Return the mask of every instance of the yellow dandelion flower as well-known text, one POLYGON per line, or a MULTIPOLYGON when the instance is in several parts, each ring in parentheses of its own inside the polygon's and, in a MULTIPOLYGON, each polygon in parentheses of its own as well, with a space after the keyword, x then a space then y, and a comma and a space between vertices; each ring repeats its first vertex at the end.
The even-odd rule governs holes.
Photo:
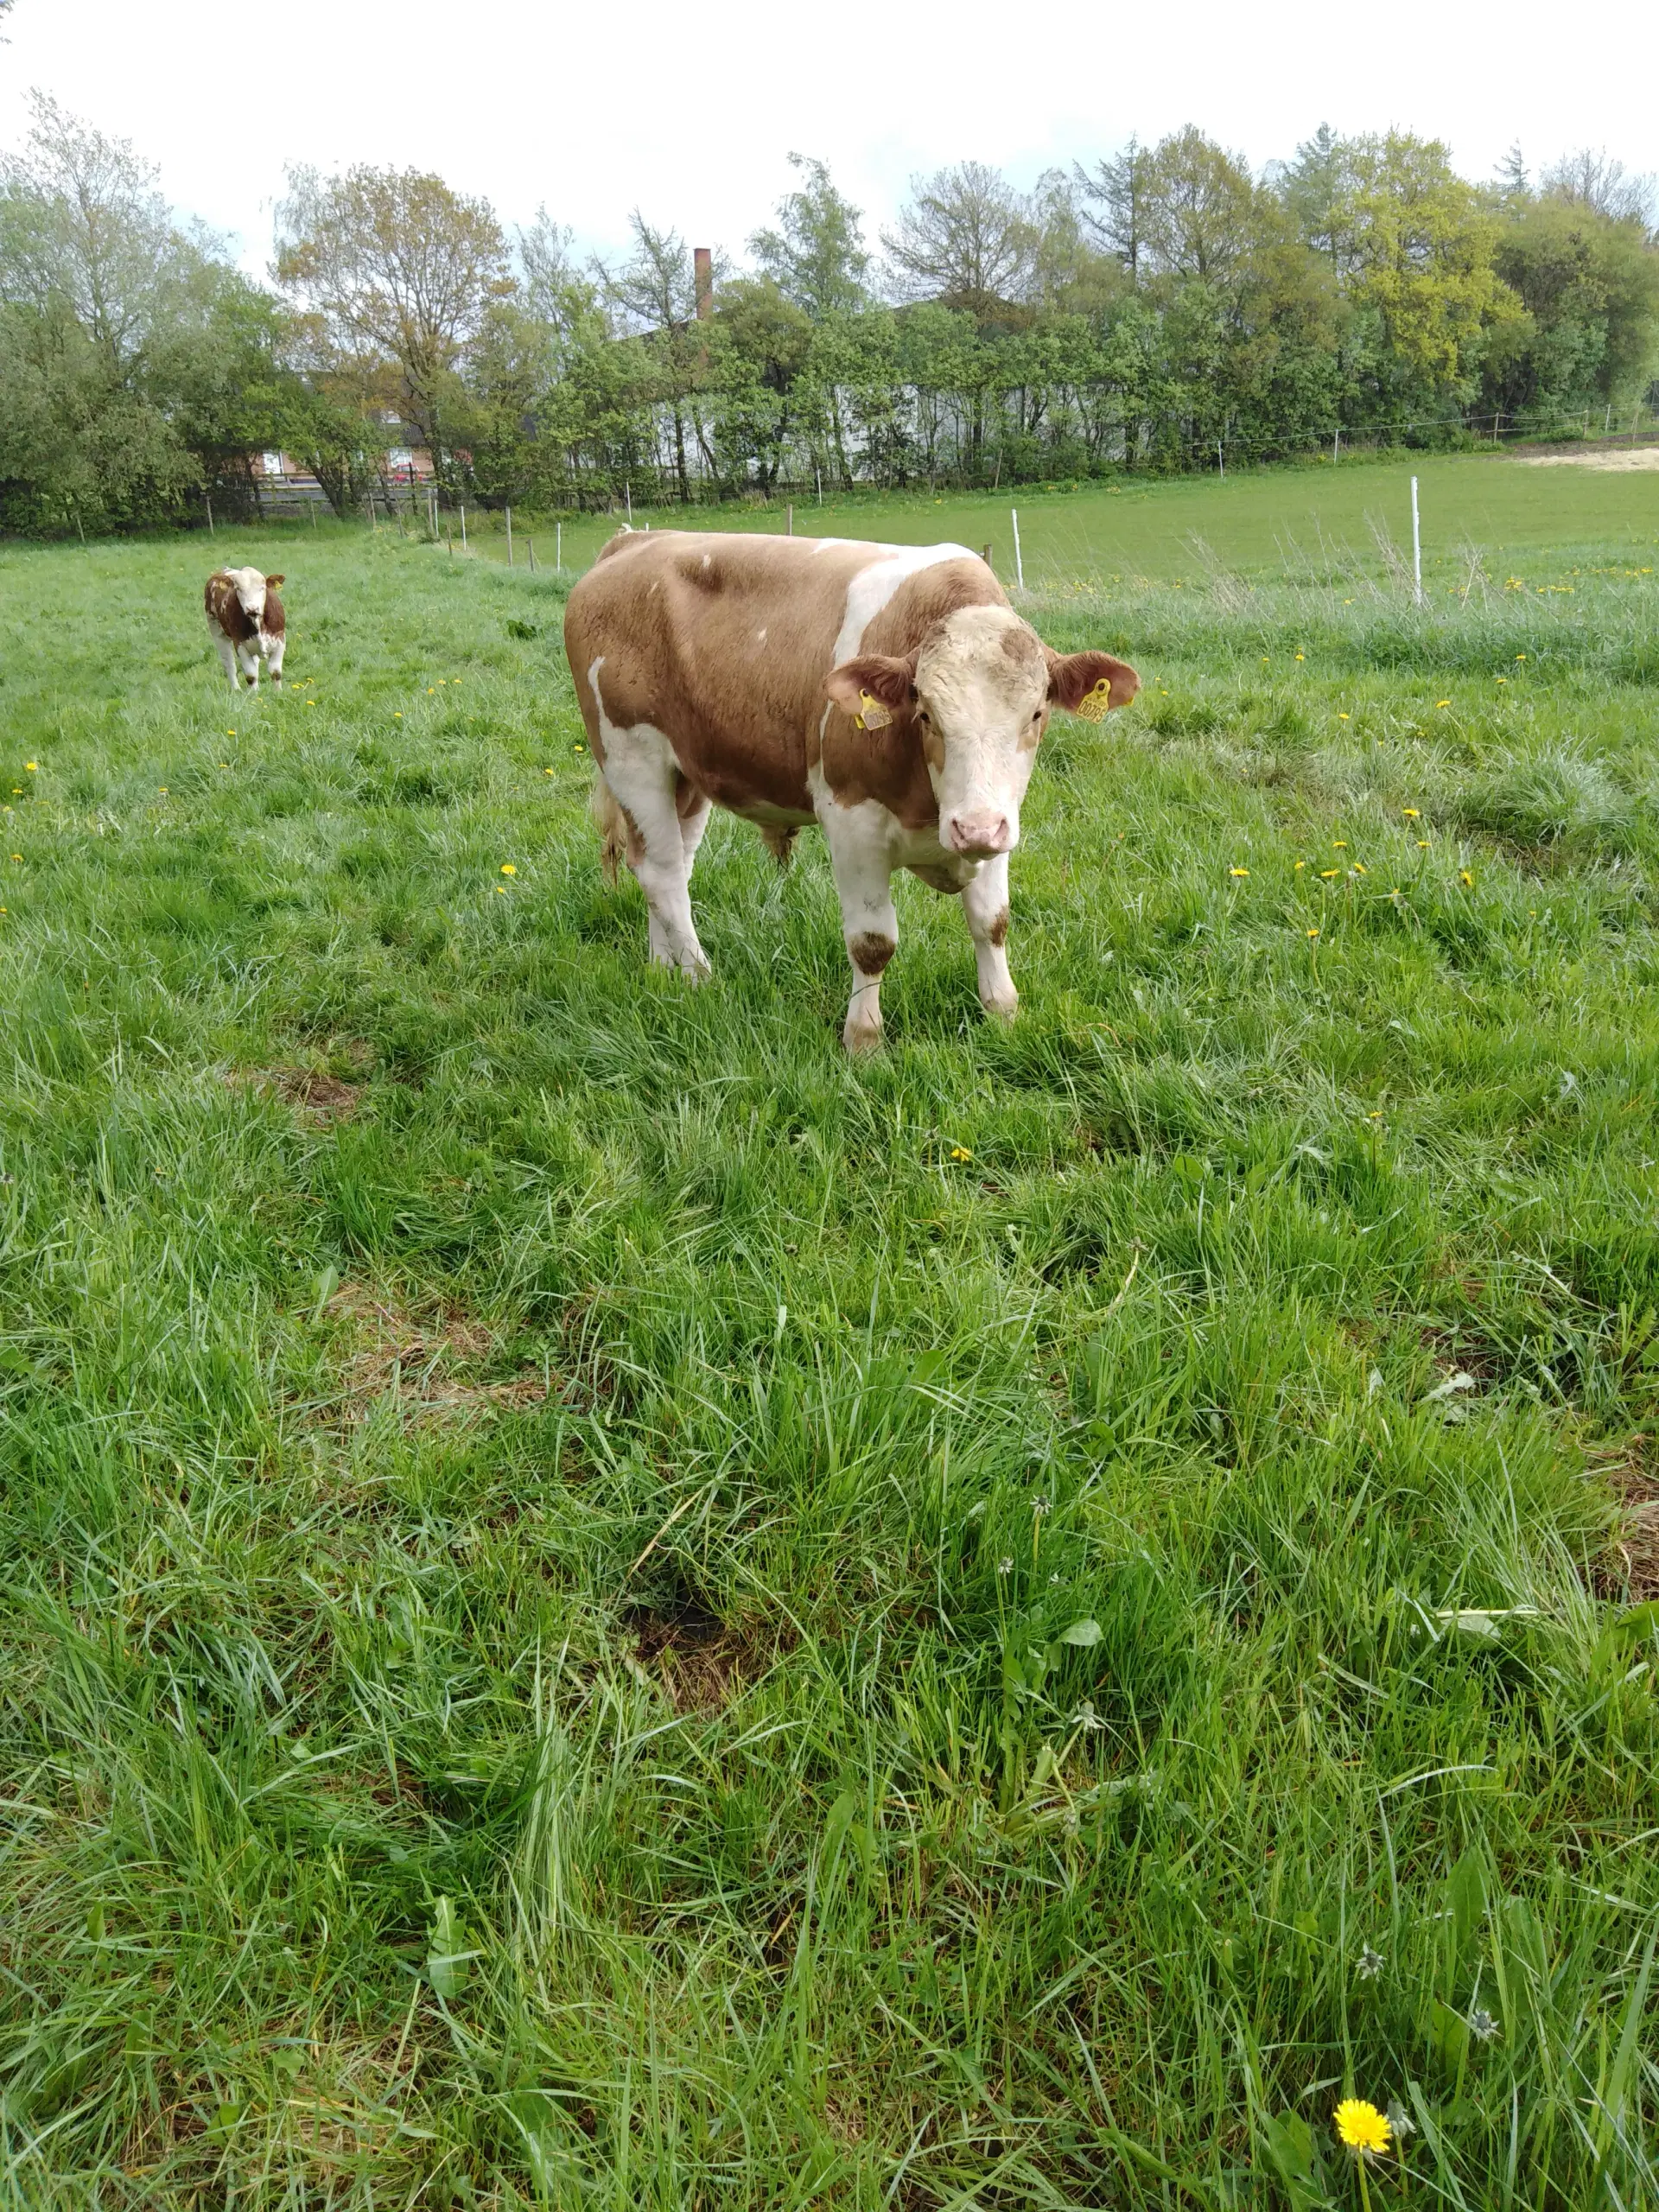
POLYGON ((1329 880, 1338 876, 1340 873, 1339 869, 1334 868, 1320 872, 1322 880, 1329 880))
POLYGON ((555 774, 556 771, 551 766, 544 768, 544 775, 551 777, 555 774))
POLYGON ((32 760, 25 762, 26 772, 37 772, 37 763, 32 760))
POLYGON ((1341 850, 1347 849, 1347 841, 1333 841, 1332 850, 1341 850))
POLYGON ((1230 869, 1230 875, 1234 878, 1247 878, 1249 873, 1249 869, 1239 867, 1234 867, 1230 869))
POLYGON ((1528 657, 1523 653, 1519 653, 1515 657, 1516 663, 1524 663, 1528 657))
POLYGON ((1310 927, 1306 933, 1309 940, 1316 940, 1319 936, 1320 932, 1318 927, 1310 927))
POLYGON ((11 861, 16 862, 21 862, 22 859, 22 855, 17 853, 14 853, 10 855, 11 861))
POLYGON ((1298 860, 1294 864, 1294 871, 1299 872, 1304 869, 1306 864, 1304 860, 1298 860))
POLYGON ((1402 812, 1405 817, 1411 820, 1419 819, 1421 810, 1414 807, 1408 806, 1403 809, 1402 812))
POLYGON ((1465 868, 1459 872, 1459 880, 1465 887, 1471 887, 1475 880, 1471 870, 1465 868))
POLYGON ((1369 871, 1365 865, 1361 863, 1353 863, 1351 873, 1360 875, 1365 875, 1369 871))
POLYGON ((1390 2148, 1391 2133, 1389 2120, 1369 2101, 1357 2099, 1345 2099, 1339 2103, 1332 2118, 1343 2145, 1362 2154, 1382 2154, 1390 2148))
POLYGON ((517 872, 516 864, 509 862, 501 865, 500 872, 503 875, 510 877, 516 875, 517 872))
POLYGON ((499 885, 492 887, 496 895, 506 895, 505 887, 499 885))
POLYGON ((582 741, 575 741, 574 750, 577 753, 583 753, 586 749, 585 743, 582 741))
POLYGON ((1449 698, 1437 701, 1435 705, 1440 709, 1448 709, 1452 703, 1449 698))
POLYGON ((1299 652, 1294 657, 1295 661, 1301 662, 1305 659, 1305 656, 1299 652))
POLYGON ((1426 839, 1417 839, 1416 843, 1418 849, 1427 849, 1429 842, 1426 839))
POLYGON ((164 786, 158 787, 159 795, 164 796, 168 795, 168 787, 164 786))
POLYGON ((435 687, 429 686, 427 689, 427 696, 434 696, 435 687))
POLYGON ((1344 712, 1339 712, 1338 718, 1344 721, 1350 719, 1350 715, 1344 712))
POLYGON ((1500 676, 1496 678, 1497 683, 1500 685, 1503 685, 1507 683, 1507 677, 1500 676))
POLYGON ((950 1156, 952 1161, 965 1162, 970 1160, 972 1155, 969 1148, 957 1144, 953 1146, 950 1156))

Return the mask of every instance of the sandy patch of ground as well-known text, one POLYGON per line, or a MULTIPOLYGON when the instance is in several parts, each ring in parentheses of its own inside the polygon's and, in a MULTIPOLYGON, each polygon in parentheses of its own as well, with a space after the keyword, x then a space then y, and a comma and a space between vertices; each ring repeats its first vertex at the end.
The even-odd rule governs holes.
POLYGON ((1659 446, 1643 446, 1590 451, 1513 456, 1524 466, 1573 466, 1604 471, 1659 471, 1659 446))

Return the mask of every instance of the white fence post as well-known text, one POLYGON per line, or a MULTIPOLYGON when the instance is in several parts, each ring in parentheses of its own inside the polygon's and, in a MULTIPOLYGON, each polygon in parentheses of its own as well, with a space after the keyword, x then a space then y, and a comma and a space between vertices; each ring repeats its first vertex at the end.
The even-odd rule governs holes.
POLYGON ((1414 570, 1415 603, 1420 606, 1423 603, 1418 488, 1418 479, 1414 474, 1411 480, 1412 522, 1413 529, 1414 570))
POLYGON ((459 510, 461 534, 461 542, 463 555, 467 552, 467 538, 464 503, 460 503, 459 510))
POLYGON ((511 506, 507 505, 505 511, 507 563, 510 569, 514 566, 514 560, 511 506))
POLYGON ((631 482, 625 482, 625 495, 627 524, 632 529, 632 524, 631 490, 631 482))
POLYGON ((1217 440, 1218 470, 1219 477, 1224 480, 1224 453, 1223 441, 1217 440))
POLYGON ((562 574, 562 522, 556 522, 556 574, 562 574))
POLYGON ((1016 583, 1019 588, 1023 589, 1023 565, 1017 511, 1011 508, 1012 528, 1015 556, 1016 583))

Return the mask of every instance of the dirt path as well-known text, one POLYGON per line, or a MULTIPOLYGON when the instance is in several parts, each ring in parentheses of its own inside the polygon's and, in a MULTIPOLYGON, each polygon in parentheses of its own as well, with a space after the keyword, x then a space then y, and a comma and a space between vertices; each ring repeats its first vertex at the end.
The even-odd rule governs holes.
POLYGON ((1651 445, 1616 449, 1513 456, 1524 466, 1570 466, 1605 471, 1659 471, 1659 447, 1651 445))

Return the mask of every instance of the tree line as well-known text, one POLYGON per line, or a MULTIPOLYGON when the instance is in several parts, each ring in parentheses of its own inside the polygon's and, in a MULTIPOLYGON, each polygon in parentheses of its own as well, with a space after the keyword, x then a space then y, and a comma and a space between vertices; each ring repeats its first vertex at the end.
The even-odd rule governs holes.
POLYGON ((635 210, 624 256, 584 262, 547 210, 516 229, 434 175, 368 168, 292 171, 276 214, 269 283, 251 281, 219 237, 175 219, 147 162, 36 92, 27 143, 0 160, 0 527, 43 533, 151 526, 199 516, 204 493, 245 512, 257 498, 254 455, 277 448, 302 461, 343 515, 385 486, 394 448, 423 448, 447 498, 553 508, 771 496, 787 488, 973 486, 1190 468, 1306 454, 1338 438, 1426 444, 1609 419, 1659 397, 1659 245, 1654 186, 1603 153, 1570 155, 1533 177, 1517 149, 1491 182, 1460 177, 1443 144, 1401 132, 1345 137, 1325 127, 1262 175, 1195 128, 1046 173, 1029 194, 976 161, 917 178, 894 224, 874 241, 821 160, 793 155, 794 184, 739 261, 717 254, 703 291, 686 240, 635 210))

